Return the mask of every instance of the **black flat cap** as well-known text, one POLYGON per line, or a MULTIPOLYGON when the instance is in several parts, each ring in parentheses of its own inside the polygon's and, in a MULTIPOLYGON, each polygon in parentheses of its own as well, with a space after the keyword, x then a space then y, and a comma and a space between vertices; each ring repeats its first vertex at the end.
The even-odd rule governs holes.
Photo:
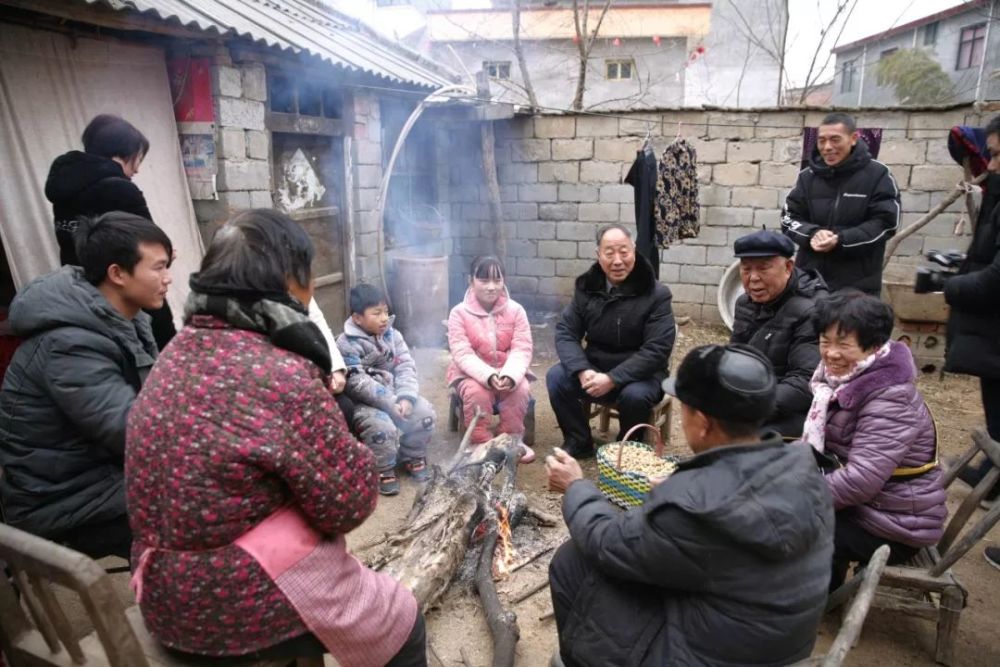
POLYGON ((734 255, 738 258, 783 256, 790 259, 795 254, 795 244, 788 238, 780 233, 767 230, 761 230, 739 238, 734 243, 734 255))
POLYGON ((761 352, 747 345, 733 343, 725 345, 708 345, 695 348, 684 358, 675 377, 669 377, 662 382, 662 389, 689 406, 713 417, 748 423, 756 421, 772 412, 776 397, 776 378, 771 363, 761 352))

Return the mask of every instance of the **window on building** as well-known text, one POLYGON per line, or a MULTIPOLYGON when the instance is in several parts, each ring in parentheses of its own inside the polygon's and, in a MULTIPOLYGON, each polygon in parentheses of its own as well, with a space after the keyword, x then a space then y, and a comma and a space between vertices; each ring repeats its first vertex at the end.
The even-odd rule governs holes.
MULTIPOLYGON (((880 61, 884 60, 892 55, 899 50, 896 48, 890 48, 882 51, 880 55, 880 61)), ((876 68, 877 74, 877 85, 881 87, 887 85, 881 73, 881 68, 876 68)))
POLYGON ((958 70, 967 69, 980 66, 983 61, 985 43, 986 27, 985 23, 975 25, 963 28, 961 32, 956 68, 958 70))
POLYGON ((923 42, 924 46, 932 46, 936 44, 937 40, 939 22, 933 22, 923 27, 923 42))
POLYGON ((483 69, 490 78, 499 79, 511 79, 511 61, 483 61, 483 69))
POLYGON ((267 73, 269 108, 273 112, 338 119, 342 117, 343 101, 338 90, 325 82, 301 78, 273 69, 267 73))
POLYGON ((625 60, 606 60, 606 78, 609 80, 628 80, 634 77, 635 66, 633 60, 629 59, 625 60))
POLYGON ((845 61, 841 68, 841 79, 840 92, 843 93, 853 91, 857 70, 856 59, 845 61))

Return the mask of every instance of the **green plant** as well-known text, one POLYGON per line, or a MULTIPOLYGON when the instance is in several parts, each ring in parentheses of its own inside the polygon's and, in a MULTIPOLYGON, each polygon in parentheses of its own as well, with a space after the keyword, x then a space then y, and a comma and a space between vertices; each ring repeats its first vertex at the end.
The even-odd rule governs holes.
POLYGON ((880 84, 892 86, 900 104, 913 105, 944 104, 951 101, 954 95, 953 85, 939 63, 934 60, 923 49, 900 49, 880 60, 877 67, 877 73, 880 84))

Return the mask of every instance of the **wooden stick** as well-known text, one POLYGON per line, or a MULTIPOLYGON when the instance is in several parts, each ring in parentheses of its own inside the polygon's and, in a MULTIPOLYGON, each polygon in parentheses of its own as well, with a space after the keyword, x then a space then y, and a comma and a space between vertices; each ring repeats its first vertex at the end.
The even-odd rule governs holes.
POLYGON ((526 515, 533 517, 540 526, 547 527, 553 527, 559 525, 559 519, 555 516, 547 513, 533 506, 529 505, 526 511, 526 515))
POLYGON ((882 571, 886 565, 890 552, 888 545, 882 545, 876 551, 865 568, 864 579, 859 591, 848 611, 842 626, 822 663, 823 667, 839 667, 850 650, 855 644, 859 636, 876 591, 882 571))
POLYGON ((541 621, 549 620, 554 618, 555 614, 554 610, 550 610, 550 611, 538 617, 538 620, 541 621))
POLYGON ((548 577, 546 577, 542 582, 523 592, 513 599, 512 603, 517 604, 527 599, 537 593, 547 588, 549 585, 548 577))
POLYGON ((511 572, 514 572, 533 562, 542 556, 554 550, 555 546, 549 546, 537 552, 524 561, 518 564, 511 569, 511 572))
MULTIPOLYGON (((889 261, 902 241, 921 229, 929 223, 949 206, 957 200, 965 193, 964 183, 957 184, 951 193, 926 214, 916 221, 902 230, 887 243, 882 267, 888 266, 889 261)), ((985 172, 971 181, 970 185, 979 185, 986 177, 989 172, 985 172)))
POLYGON ((519 630, 516 614, 504 608, 498 596, 493 578, 493 567, 494 553, 498 537, 496 521, 491 519, 491 526, 485 538, 475 577, 475 586, 481 599, 486 618, 493 640, 493 667, 513 667, 516 645, 519 639, 519 630))

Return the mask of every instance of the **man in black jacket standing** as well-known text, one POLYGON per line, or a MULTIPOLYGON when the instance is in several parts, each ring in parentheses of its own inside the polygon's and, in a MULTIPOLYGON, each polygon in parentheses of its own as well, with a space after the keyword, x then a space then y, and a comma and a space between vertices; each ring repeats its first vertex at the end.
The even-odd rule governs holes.
POLYGON ((577 278, 572 302, 563 312, 556 326, 555 341, 560 362, 548 370, 546 379, 550 402, 563 435, 564 449, 580 459, 595 455, 588 421, 581 408, 581 400, 586 398, 597 403, 617 402, 619 410, 619 440, 630 427, 647 420, 651 409, 662 397, 660 383, 666 375, 676 333, 669 288, 657 282, 648 260, 637 256, 630 232, 622 225, 612 224, 601 228, 597 235, 597 260, 587 272, 577 278))
POLYGON ((776 430, 785 438, 796 438, 802 435, 803 422, 813 400, 809 382, 819 362, 818 335, 812 319, 816 298, 827 294, 826 284, 815 270, 805 271, 796 267, 793 258, 796 246, 786 237, 776 232, 762 230, 737 239, 734 244, 734 254, 740 261, 740 274, 745 293, 736 301, 733 330, 730 342, 748 344, 763 353, 773 365, 777 379, 775 407, 764 423, 764 428, 776 430))
POLYGON ((807 168, 800 172, 796 183, 786 198, 782 219, 783 232, 800 247, 796 264, 803 269, 817 269, 832 292, 848 286, 876 296, 881 295, 882 261, 886 241, 898 230, 900 216, 899 191, 888 167, 872 158, 864 141, 860 141, 853 116, 838 112, 826 116, 819 127, 818 138, 807 168))
MULTIPOLYGON (((979 377, 987 430, 992 439, 1000 441, 1000 331, 1000 212, 1000 115, 990 121, 985 130, 987 148, 991 156, 987 168, 989 172, 974 235, 958 274, 931 288, 943 291, 950 310, 948 321, 945 370, 979 377)), ((959 472, 959 479, 972 486, 976 486, 993 466, 988 460, 975 467, 968 467, 959 472)), ((985 549, 986 560, 1000 570, 1000 547, 990 546, 985 549)), ((995 502, 1000 490, 1000 483, 987 494, 987 502, 995 502)), ((942 281, 948 274, 939 273, 933 275, 942 281)))
POLYGON ((673 379, 665 380, 663 389, 680 399, 682 429, 695 456, 682 462, 671 476, 655 485, 642 505, 623 513, 610 504, 594 483, 584 479, 579 464, 559 449, 546 459, 549 487, 564 492, 563 513, 571 539, 558 549, 550 565, 549 580, 562 660, 566 665, 788 665, 810 655, 826 601, 833 547, 834 512, 830 495, 808 446, 785 445, 775 432, 760 436, 757 431, 774 404, 775 378, 767 360, 752 347, 731 344, 703 346, 690 351, 673 379))
POLYGON ((10 308, 8 322, 13 333, 25 339, 13 356, 0 391, 0 493, 8 524, 62 544, 96 558, 111 555, 128 558, 131 540, 125 502, 124 465, 126 417, 158 353, 145 309, 161 308, 169 286, 172 245, 165 233, 151 221, 128 213, 112 211, 95 219, 81 218, 75 236, 79 266, 68 266, 31 282, 18 293, 10 308))

